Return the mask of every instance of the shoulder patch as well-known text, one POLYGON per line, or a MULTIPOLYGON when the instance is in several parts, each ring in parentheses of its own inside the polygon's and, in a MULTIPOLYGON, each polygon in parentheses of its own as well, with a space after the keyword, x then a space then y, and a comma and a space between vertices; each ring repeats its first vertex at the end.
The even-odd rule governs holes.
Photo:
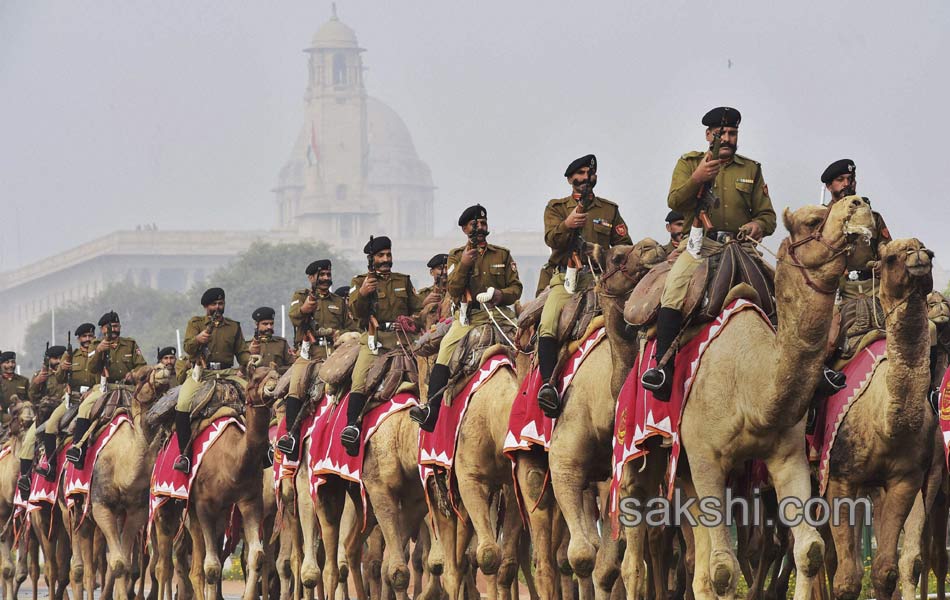
POLYGON ((614 228, 617 234, 617 235, 622 237, 627 235, 627 228, 625 224, 623 223, 618 223, 614 228))

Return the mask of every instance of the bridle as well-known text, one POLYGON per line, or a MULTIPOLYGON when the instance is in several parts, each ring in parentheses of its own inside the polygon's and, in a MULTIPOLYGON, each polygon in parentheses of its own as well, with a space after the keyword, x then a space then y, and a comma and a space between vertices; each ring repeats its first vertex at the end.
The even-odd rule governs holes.
MULTIPOLYGON (((619 273, 629 281, 635 284, 639 282, 645 272, 649 271, 653 267, 641 264, 637 269, 631 272, 627 266, 628 260, 631 254, 638 249, 635 244, 623 255, 623 259, 619 266, 606 270, 600 279, 602 285, 611 277, 619 273)), ((617 294, 613 294, 603 290, 603 287, 599 295, 609 298, 614 298, 620 296, 617 294)))
POLYGON ((776 260, 797 268, 801 270, 806 285, 813 290, 825 295, 833 295, 837 293, 838 287, 824 288, 813 280, 809 271, 825 266, 842 255, 850 253, 853 249, 854 245, 848 242, 846 237, 841 245, 836 247, 823 238, 822 232, 830 213, 829 209, 813 233, 795 242, 784 241, 779 251, 779 255, 774 255, 776 260), (809 265, 802 262, 796 254, 797 249, 811 242, 815 242, 821 244, 831 252, 830 256, 823 261, 809 265), (783 259, 783 254, 787 256, 788 260, 783 259))

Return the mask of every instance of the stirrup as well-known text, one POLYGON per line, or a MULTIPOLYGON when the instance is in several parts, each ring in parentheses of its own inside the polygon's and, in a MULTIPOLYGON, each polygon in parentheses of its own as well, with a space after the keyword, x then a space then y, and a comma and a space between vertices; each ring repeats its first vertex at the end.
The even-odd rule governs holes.
POLYGON ((77 469, 82 469, 85 455, 85 448, 82 446, 73 445, 66 450, 65 456, 66 460, 74 464, 77 469))
POLYGON ((186 474, 190 473, 191 465, 190 458, 184 455, 179 455, 174 462, 173 469, 186 474))
POLYGON ((269 446, 262 460, 262 465, 265 469, 273 466, 275 458, 274 448, 269 446))
POLYGON ((353 456, 358 456, 360 448, 360 429, 354 425, 349 425, 342 430, 340 440, 348 455, 353 456))
POLYGON ((818 392, 824 395, 832 395, 844 389, 847 384, 847 380, 846 375, 842 372, 834 370, 826 366, 823 366, 822 377, 819 383, 818 392))
POLYGON ((936 388, 931 390, 928 396, 929 402, 932 409, 935 415, 939 415, 940 409, 940 401, 941 393, 940 389, 936 388))
POLYGON ((50 460, 44 456, 37 464, 34 469, 35 472, 50 481, 54 481, 54 471, 50 460))
POLYGON ((652 391, 656 391, 662 388, 666 384, 667 376, 665 369, 659 369, 657 366, 646 370, 641 378, 641 383, 645 389, 652 391))
POLYGON ((30 476, 27 474, 23 474, 18 477, 16 487, 21 493, 21 499, 26 500, 30 496, 32 482, 30 476))
POLYGON ((295 449, 297 445, 296 440, 292 434, 288 433, 276 441, 276 448, 285 454, 291 454, 295 449))
POLYGON ((410 419, 421 427, 425 422, 427 420, 430 413, 430 408, 428 404, 422 406, 416 405, 411 407, 409 411, 410 419))
POLYGON ((560 414, 562 409, 559 394, 555 387, 549 383, 545 383, 539 390, 537 400, 539 406, 544 414, 549 418, 557 418, 560 414))

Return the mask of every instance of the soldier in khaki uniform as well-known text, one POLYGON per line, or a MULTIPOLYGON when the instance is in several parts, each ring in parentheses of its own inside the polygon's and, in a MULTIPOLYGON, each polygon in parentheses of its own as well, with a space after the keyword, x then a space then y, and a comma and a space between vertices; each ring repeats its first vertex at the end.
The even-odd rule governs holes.
MULTIPOLYGON (((712 150, 716 134, 722 136, 719 157, 712 157, 709 151, 688 152, 679 158, 673 173, 668 200, 669 208, 683 214, 686 222, 695 228, 703 227, 700 216, 702 204, 707 206, 705 213, 713 228, 702 230, 703 238, 691 247, 687 238, 680 243, 680 253, 667 276, 658 316, 656 354, 658 359, 664 356, 679 332, 683 317, 681 311, 692 275, 706 257, 719 248, 724 239, 747 237, 758 241, 774 232, 776 225, 776 217, 759 162, 736 154, 741 114, 734 108, 718 107, 709 111, 702 119, 707 142, 712 150), (699 203, 700 197, 713 201, 699 203)), ((641 377, 644 387, 651 390, 658 400, 669 400, 674 360, 670 359, 663 369, 650 369, 641 377)))
POLYGON ((119 385, 131 384, 131 373, 134 369, 147 365, 146 361, 134 339, 121 336, 121 324, 118 314, 113 310, 102 316, 98 322, 103 338, 94 344, 95 348, 88 356, 90 372, 99 377, 100 385, 93 386, 92 391, 85 396, 80 404, 74 428, 73 445, 66 451, 66 458, 78 468, 83 468, 86 448, 86 443, 83 439, 91 423, 90 416, 96 402, 107 390, 108 384, 119 385))
POLYGON ((452 325, 441 342, 436 362, 429 374, 427 404, 421 407, 415 406, 410 409, 410 416, 425 431, 433 431, 436 425, 445 389, 450 375, 449 362, 459 342, 475 327, 492 323, 489 312, 494 312, 495 321, 514 320, 514 312, 510 306, 520 299, 523 287, 518 276, 517 267, 508 249, 487 243, 486 238, 489 233, 486 210, 479 204, 465 210, 457 222, 470 241, 467 245, 451 250, 447 260, 448 270, 447 290, 456 308, 452 325), (464 307, 466 314, 460 313, 464 307))
POLYGON ((356 324, 352 318, 345 299, 330 291, 332 287, 332 263, 328 258, 312 262, 305 270, 311 287, 297 290, 292 297, 289 314, 295 329, 295 343, 299 349, 299 354, 291 368, 291 381, 288 393, 284 400, 286 421, 289 431, 277 441, 276 447, 291 460, 298 459, 299 422, 295 425, 302 406, 302 399, 307 395, 307 371, 313 362, 327 358, 331 352, 334 341, 341 333, 356 330, 356 324))
MULTIPOLYGON (((632 243, 618 206, 609 200, 594 196, 586 213, 581 202, 592 190, 597 181, 597 165, 595 156, 591 154, 574 160, 567 168, 564 175, 572 188, 572 195, 565 198, 550 200, 544 212, 545 242, 551 249, 550 257, 539 282, 539 293, 547 283, 547 277, 550 276, 550 291, 543 308, 538 331, 538 365, 543 384, 538 395, 539 404, 546 415, 553 418, 559 415, 561 410, 559 394, 551 383, 558 356, 557 328, 561 311, 574 293, 584 293, 594 284, 593 276, 585 265, 577 274, 575 289, 571 291, 565 288, 565 276, 579 235, 587 242, 597 244, 606 249, 613 246, 632 243)), ((577 257, 585 262, 587 257, 577 257)))
POLYGON ((359 453, 360 430, 357 424, 367 401, 366 376, 376 357, 394 349, 400 341, 397 331, 401 322, 408 320, 422 308, 409 276, 392 271, 391 241, 387 236, 371 237, 364 247, 372 271, 355 277, 352 282, 349 302, 352 315, 358 320, 362 334, 360 340, 360 350, 352 375, 352 382, 347 414, 348 426, 341 432, 341 442, 350 455, 355 456, 359 453), (376 327, 375 339, 371 339, 369 332, 372 326, 376 327))
POLYGON ((157 358, 158 364, 169 370, 174 374, 177 360, 177 351, 175 347, 170 346, 168 347, 160 348, 157 353, 157 358))
POLYGON ((8 411, 13 403, 13 395, 22 401, 30 400, 29 392, 30 384, 29 380, 25 377, 16 373, 16 353, 12 351, 0 352, 0 408, 3 414, 3 423, 6 424, 8 411))
POLYGON ((250 355, 259 357, 259 364, 265 366, 274 365, 280 375, 290 369, 294 359, 293 353, 286 339, 282 337, 274 335, 274 321, 276 310, 270 307, 260 307, 252 313, 252 318, 255 322, 255 336, 246 341, 250 355))
POLYGON ((62 397, 65 387, 65 380, 61 383, 57 380, 56 375, 66 350, 65 346, 51 346, 46 351, 45 356, 45 360, 43 368, 35 373, 30 384, 29 395, 31 400, 35 402, 48 396, 58 397, 62 397))
POLYGON ((417 294, 423 306, 432 303, 441 302, 446 284, 446 274, 448 254, 440 253, 431 257, 427 263, 428 268, 434 284, 417 290, 417 294))
POLYGON ((670 236, 670 241, 663 246, 669 260, 678 256, 678 248, 684 236, 685 224, 684 218, 682 214, 676 211, 671 210, 666 217, 666 230, 670 236))
POLYGON ((225 293, 223 289, 216 287, 205 290, 201 298, 201 303, 207 314, 193 317, 187 323, 183 348, 193 365, 181 387, 175 409, 175 421, 180 453, 173 466, 176 470, 186 473, 190 473, 190 433, 192 402, 201 382, 211 379, 228 379, 245 388, 247 381, 241 377, 241 370, 233 368, 235 359, 243 370, 248 363, 250 356, 239 322, 224 317, 225 293))

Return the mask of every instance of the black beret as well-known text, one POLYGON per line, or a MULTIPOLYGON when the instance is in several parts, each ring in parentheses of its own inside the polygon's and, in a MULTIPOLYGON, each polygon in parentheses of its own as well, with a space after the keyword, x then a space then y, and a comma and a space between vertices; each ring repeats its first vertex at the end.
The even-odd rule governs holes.
POLYGON ((99 327, 106 325, 120 322, 118 314, 114 311, 109 311, 101 316, 98 322, 99 327))
POLYGON ((390 250, 392 246, 390 238, 386 236, 381 236, 377 237, 371 237, 369 241, 364 247, 363 252, 368 255, 373 255, 384 250, 390 250))
POLYGON ((75 335, 78 337, 86 334, 95 332, 95 326, 91 323, 84 323, 76 328, 75 335))
POLYGON ((665 219, 666 223, 672 223, 679 220, 684 220, 684 215, 676 211, 671 210, 667 215, 665 219))
POLYGON ((596 172, 597 168, 597 164, 595 155, 589 154, 571 162, 565 171, 564 176, 566 177, 570 177, 579 170, 584 167, 589 167, 589 171, 596 172))
POLYGON ((321 270, 328 270, 332 269, 332 265, 330 259, 322 259, 310 263, 306 269, 306 275, 313 275, 317 274, 321 270))
POLYGON ((821 176, 821 183, 828 184, 830 183, 839 176, 849 173, 853 175, 856 173, 856 167, 854 163, 851 159, 840 159, 830 164, 824 171, 821 176))
POLYGON ((458 225, 463 226, 474 220, 481 218, 487 218, 487 213, 484 207, 479 204, 465 208, 458 220, 458 225))
POLYGON ((0 363, 16 359, 16 353, 12 351, 7 351, 0 353, 0 363))
POLYGON ((341 297, 348 297, 350 292, 350 286, 342 286, 337 288, 333 291, 334 295, 341 297))
POLYGON ((738 127, 741 120, 741 113, 734 108, 728 107, 718 107, 711 110, 705 114, 702 120, 702 124, 708 127, 718 127, 723 126, 734 127, 738 127))
POLYGON ((217 301, 225 299, 225 293, 223 289, 218 287, 214 287, 206 290, 201 297, 201 302, 202 306, 207 306, 217 301))
POLYGON ((273 320, 275 316, 275 309, 266 306, 264 307, 259 307, 252 313, 252 317, 254 321, 259 322, 263 320, 273 320))
POLYGON ((165 347, 158 350, 157 356, 157 360, 161 360, 164 356, 176 356, 177 352, 175 347, 169 346, 170 347, 165 347))
POLYGON ((448 254, 436 254, 428 261, 427 266, 430 269, 446 264, 448 259, 448 254))
POLYGON ((54 346, 50 346, 46 351, 46 356, 52 358, 61 358, 64 353, 66 352, 66 348, 63 346, 58 345, 54 346))

